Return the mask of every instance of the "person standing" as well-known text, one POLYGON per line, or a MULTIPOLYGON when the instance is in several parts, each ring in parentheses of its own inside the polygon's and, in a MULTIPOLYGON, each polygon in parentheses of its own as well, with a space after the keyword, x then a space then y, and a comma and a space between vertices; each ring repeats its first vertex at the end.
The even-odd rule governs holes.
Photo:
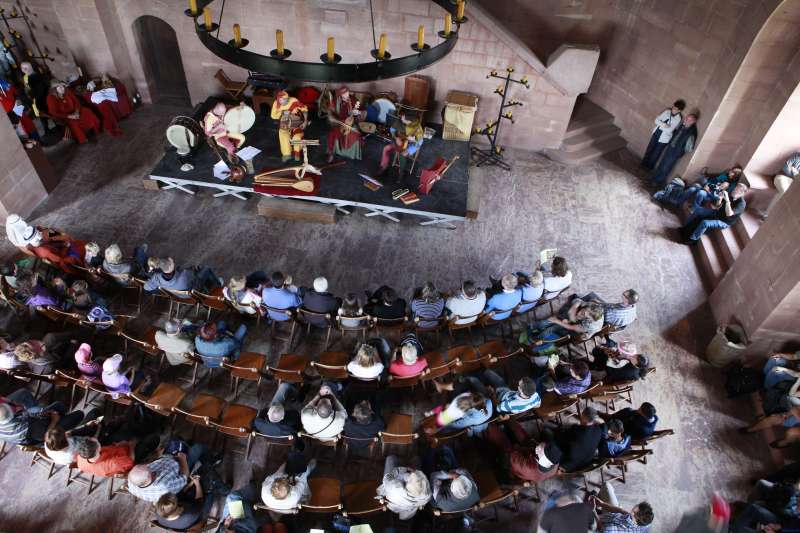
POLYGON ((652 132, 650 140, 640 165, 645 169, 652 170, 655 166, 664 150, 670 142, 674 132, 679 126, 682 120, 682 112, 685 107, 685 100, 679 99, 673 103, 672 107, 659 114, 654 121, 655 126, 652 132))
POLYGON ((691 152, 694 149, 698 133, 696 123, 698 116, 693 113, 686 116, 678 127, 674 130, 670 141, 654 173, 650 178, 651 182, 658 185, 662 185, 667 179, 680 159, 686 154, 691 152))

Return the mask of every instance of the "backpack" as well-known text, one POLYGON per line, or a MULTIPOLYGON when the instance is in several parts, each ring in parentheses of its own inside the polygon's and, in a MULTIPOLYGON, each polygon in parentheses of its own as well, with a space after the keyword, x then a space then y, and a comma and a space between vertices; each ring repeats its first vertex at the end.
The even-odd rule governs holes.
POLYGON ((763 379, 762 374, 759 370, 739 365, 727 371, 725 386, 729 398, 752 393, 757 391, 761 388, 763 379))

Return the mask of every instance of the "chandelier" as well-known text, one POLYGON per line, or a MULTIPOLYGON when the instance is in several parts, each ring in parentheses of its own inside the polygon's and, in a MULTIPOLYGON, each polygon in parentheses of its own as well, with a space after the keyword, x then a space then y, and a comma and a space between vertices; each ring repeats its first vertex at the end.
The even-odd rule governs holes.
POLYGON ((184 13, 195 20, 195 28, 199 39, 212 53, 228 62, 253 72, 291 79, 319 82, 356 83, 398 77, 426 68, 443 58, 455 48, 460 26, 468 20, 464 15, 465 0, 430 0, 444 10, 444 29, 437 34, 442 41, 434 45, 425 41, 425 26, 419 26, 417 40, 410 45, 411 52, 407 55, 395 57, 388 51, 386 33, 376 39, 372 1, 369 0, 372 25, 373 49, 369 52, 374 61, 359 63, 342 63, 342 57, 336 53, 334 37, 327 38, 327 48, 321 56, 319 62, 290 61, 291 51, 284 44, 284 33, 280 29, 276 31, 276 47, 267 55, 248 50, 249 40, 243 37, 239 24, 233 24, 233 39, 225 41, 218 38, 222 26, 226 0, 221 0, 218 19, 213 21, 211 5, 217 0, 189 0, 189 8, 184 13))

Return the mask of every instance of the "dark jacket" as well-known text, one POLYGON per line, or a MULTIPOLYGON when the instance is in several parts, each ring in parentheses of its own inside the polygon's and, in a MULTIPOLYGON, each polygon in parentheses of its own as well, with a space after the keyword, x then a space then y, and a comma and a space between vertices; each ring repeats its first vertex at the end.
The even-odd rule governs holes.
MULTIPOLYGON (((347 419, 344 426, 343 432, 344 436, 361 439, 370 439, 376 437, 380 431, 384 430, 386 426, 382 418, 373 415, 371 421, 367 424, 359 424, 352 418, 347 419)), ((362 449, 367 447, 371 443, 365 440, 363 441, 348 441, 348 446, 357 449, 362 449)))
MULTIPOLYGON (((317 313, 329 313, 331 316, 331 320, 334 320, 338 309, 341 304, 341 299, 333 296, 331 293, 325 292, 321 293, 307 288, 303 288, 299 291, 302 299, 302 308, 317 313)), ((324 319, 317 319, 314 317, 309 320, 313 325, 324 326, 324 319)))
POLYGON ((297 434, 301 427, 300 415, 296 410, 285 410, 284 418, 281 422, 275 423, 270 422, 267 416, 267 410, 264 410, 252 423, 254 429, 262 434, 273 437, 284 437, 297 434))
POLYGON ((652 420, 647 419, 637 411, 630 408, 626 408, 614 413, 613 417, 622 421, 625 429, 625 433, 629 435, 634 439, 643 439, 652 436, 655 430, 656 425, 658 421, 658 417, 654 416, 652 420))
POLYGON ((555 440, 562 452, 562 458, 559 466, 568 472, 577 471, 589 465, 594 458, 601 441, 606 434, 606 428, 604 424, 596 424, 591 426, 577 425, 568 427, 556 432, 555 440))

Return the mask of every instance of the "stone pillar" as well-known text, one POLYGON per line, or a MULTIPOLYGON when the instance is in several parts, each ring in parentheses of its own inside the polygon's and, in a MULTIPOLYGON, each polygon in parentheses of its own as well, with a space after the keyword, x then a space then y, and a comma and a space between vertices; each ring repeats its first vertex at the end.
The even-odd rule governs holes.
POLYGON ((4 220, 8 214, 15 213, 26 216, 43 200, 47 197, 47 193, 22 144, 19 139, 13 126, 5 113, 0 113, 0 218, 4 220))
POLYGON ((797 318, 800 314, 800 269, 797 264, 800 259, 800 186, 794 184, 783 196, 771 211, 768 219, 764 222, 711 295, 709 301, 717 323, 739 323, 745 328, 750 344, 747 354, 762 355, 800 342, 800 322, 797 318))

